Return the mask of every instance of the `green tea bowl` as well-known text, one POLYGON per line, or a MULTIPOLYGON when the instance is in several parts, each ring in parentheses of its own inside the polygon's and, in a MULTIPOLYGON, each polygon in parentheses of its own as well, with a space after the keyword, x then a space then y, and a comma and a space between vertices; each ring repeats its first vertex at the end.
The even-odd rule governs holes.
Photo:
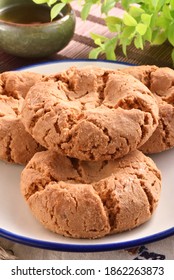
POLYGON ((58 52, 67 46, 74 34, 75 26, 75 14, 73 10, 69 4, 66 5, 58 16, 52 21, 50 19, 50 7, 45 4, 40 5, 36 4, 31 0, 0 0, 0 49, 1 49, 10 54, 21 57, 36 58, 40 58, 49 56, 58 52))

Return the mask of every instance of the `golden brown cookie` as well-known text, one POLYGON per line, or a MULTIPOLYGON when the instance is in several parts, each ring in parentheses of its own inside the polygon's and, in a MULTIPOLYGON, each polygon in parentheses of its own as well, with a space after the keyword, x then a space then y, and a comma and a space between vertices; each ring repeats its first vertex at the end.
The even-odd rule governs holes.
POLYGON ((123 73, 94 67, 90 67, 79 69, 72 67, 65 72, 46 78, 46 80, 37 84, 29 90, 25 100, 22 112, 22 121, 27 131, 42 145, 51 150, 55 150, 59 153, 83 160, 108 160, 121 157, 141 146, 146 142, 156 128, 158 123, 158 107, 156 102, 150 91, 145 86, 132 76, 123 73))
POLYGON ((10 162, 25 164, 30 160, 34 153, 43 149, 32 137, 25 129, 21 121, 21 114, 20 116, 23 101, 27 93, 29 88, 37 82, 41 80, 42 77, 43 76, 35 73, 27 72, 11 71, 0 74, 0 159, 10 162))
POLYGON ((174 70, 169 68, 160 68, 153 66, 146 65, 144 66, 135 66, 120 70, 132 75, 136 78, 145 84, 151 91, 154 95, 158 103, 159 109, 159 123, 157 128, 149 139, 140 149, 145 153, 156 153, 161 152, 170 148, 174 147, 174 70))
POLYGON ((132 229, 140 225, 150 219, 158 204, 161 186, 161 177, 160 172, 152 160, 139 151, 135 151, 118 160, 98 162, 88 161, 83 161, 62 156, 53 151, 43 151, 45 152, 36 153, 23 171, 21 177, 21 191, 34 216, 40 222, 48 229, 61 235, 77 238, 98 238, 107 235, 132 229))

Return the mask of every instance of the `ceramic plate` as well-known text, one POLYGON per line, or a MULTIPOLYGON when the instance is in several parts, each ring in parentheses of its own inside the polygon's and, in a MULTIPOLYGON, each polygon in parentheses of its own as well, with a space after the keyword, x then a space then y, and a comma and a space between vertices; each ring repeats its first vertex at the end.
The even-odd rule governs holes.
MULTIPOLYGON (((8 239, 21 243, 37 247, 50 249, 54 250, 65 251, 87 252, 113 250, 126 248, 141 245, 146 243, 153 242, 174 234, 174 158, 174 149, 151 156, 162 173, 162 190, 160 202, 158 207, 150 221, 137 228, 130 231, 110 236, 95 240, 85 240, 66 238, 53 233, 45 229, 34 218, 20 193, 20 175, 23 167, 16 165, 8 164, 0 161, 0 235, 8 239)), ((32 71, 40 73, 54 73, 64 70, 73 65, 80 67, 87 65, 92 65, 110 68, 120 68, 125 67, 125 65, 112 62, 94 61, 75 61, 62 61, 36 65, 21 70, 24 71, 32 71)))

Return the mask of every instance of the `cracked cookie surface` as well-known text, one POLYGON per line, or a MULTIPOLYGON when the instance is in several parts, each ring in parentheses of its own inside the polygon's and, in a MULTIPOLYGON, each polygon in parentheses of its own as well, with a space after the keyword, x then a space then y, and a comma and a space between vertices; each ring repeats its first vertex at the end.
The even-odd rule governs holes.
POLYGON ((24 99, 27 93, 29 88, 42 78, 42 75, 30 72, 10 71, 12 72, 5 72, 0 74, 0 159, 10 162, 22 164, 26 164, 30 160, 34 153, 43 149, 32 137, 25 129, 21 121, 21 110, 24 99))
POLYGON ((146 142, 156 128, 158 121, 158 107, 155 99, 147 88, 135 78, 130 75, 101 68, 96 68, 92 66, 80 69, 73 67, 64 72, 45 78, 45 80, 31 88, 26 97, 22 111, 22 121, 27 131, 42 145, 49 149, 65 155, 83 160, 107 160, 119 158, 136 149, 146 142))
POLYGON ((21 191, 34 216, 40 222, 48 229, 61 235, 77 238, 99 238, 106 235, 120 232, 132 229, 149 220, 157 206, 159 201, 161 186, 161 174, 152 160, 139 151, 135 151, 118 160, 104 161, 82 161, 60 155, 53 151, 44 151, 35 154, 23 171, 21 177, 21 191))
POLYGON ((145 153, 157 153, 174 147, 174 70, 166 67, 159 68, 155 66, 146 65, 144 66, 135 66, 127 68, 121 71, 125 72, 132 75, 139 80, 145 84, 151 91, 154 95, 158 103, 159 109, 159 123, 156 129, 152 135, 147 141, 140 149, 145 153))

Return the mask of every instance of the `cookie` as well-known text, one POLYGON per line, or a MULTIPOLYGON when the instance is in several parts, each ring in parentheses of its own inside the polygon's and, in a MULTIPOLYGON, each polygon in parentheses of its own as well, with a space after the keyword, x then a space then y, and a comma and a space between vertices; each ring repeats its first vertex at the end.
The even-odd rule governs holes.
POLYGON ((21 110, 24 99, 27 93, 29 88, 37 82, 41 80, 42 77, 43 76, 35 73, 14 71, 10 72, 5 72, 0 75, 0 159, 10 162, 22 164, 26 164, 37 151, 43 150, 43 147, 40 146, 25 129, 21 121, 21 110))
POLYGON ((65 72, 47 78, 30 89, 26 97, 22 111, 22 121, 27 131, 42 145, 51 150, 57 151, 58 153, 83 160, 107 160, 119 158, 136 149, 146 142, 156 128, 158 123, 158 107, 155 99, 147 87, 130 75, 105 69, 90 67, 79 69, 72 67, 65 72))
POLYGON ((154 95, 158 103, 159 109, 159 123, 156 130, 154 132, 144 145, 143 144, 140 148, 143 152, 148 154, 161 152, 174 147, 174 70, 166 67, 162 68, 157 68, 159 67, 146 65, 144 66, 135 66, 127 68, 121 71, 132 75, 139 80, 145 84, 151 91, 154 95))
POLYGON ((151 217, 158 204, 161 187, 161 177, 160 172, 152 160, 139 151, 135 151, 118 160, 108 161, 82 161, 60 155, 53 151, 43 151, 45 152, 36 153, 23 171, 21 177, 21 191, 35 218, 48 229, 61 235, 76 238, 99 238, 109 234, 121 232, 132 229, 148 221, 151 217))

